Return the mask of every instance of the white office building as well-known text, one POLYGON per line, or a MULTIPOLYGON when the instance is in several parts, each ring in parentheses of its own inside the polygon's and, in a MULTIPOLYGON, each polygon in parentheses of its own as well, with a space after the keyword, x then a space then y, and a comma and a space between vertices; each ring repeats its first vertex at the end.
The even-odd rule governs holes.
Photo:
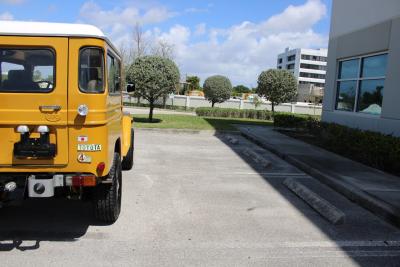
POLYGON ((301 48, 293 49, 286 48, 284 53, 278 55, 277 64, 277 69, 285 69, 291 71, 297 79, 299 84, 298 91, 298 96, 297 100, 300 102, 319 101, 318 99, 322 100, 325 84, 325 80, 327 60, 327 49, 305 49, 301 48))
POLYGON ((400 0, 392 0, 379 1, 373 0, 335 0, 332 4, 332 9, 328 63, 322 120, 328 122, 332 122, 356 128, 400 136, 400 77, 399 73, 400 67, 400 0))

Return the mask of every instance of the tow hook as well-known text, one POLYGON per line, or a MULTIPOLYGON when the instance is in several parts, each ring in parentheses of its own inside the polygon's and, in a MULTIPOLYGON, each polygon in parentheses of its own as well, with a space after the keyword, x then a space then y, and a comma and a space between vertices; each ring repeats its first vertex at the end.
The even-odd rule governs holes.
POLYGON ((17 189, 17 185, 16 183, 12 181, 13 182, 8 182, 4 187, 4 192, 10 193, 14 191, 15 191, 16 187, 17 189))
POLYGON ((4 207, 3 206, 3 201, 6 201, 9 194, 13 192, 17 188, 17 184, 15 182, 11 181, 11 182, 6 183, 2 189, 0 203, 0 208, 4 207))

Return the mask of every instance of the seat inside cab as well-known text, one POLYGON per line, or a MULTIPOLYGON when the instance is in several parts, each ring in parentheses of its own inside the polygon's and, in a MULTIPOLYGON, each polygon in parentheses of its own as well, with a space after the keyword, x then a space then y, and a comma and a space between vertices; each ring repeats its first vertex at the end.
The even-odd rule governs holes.
POLYGON ((32 80, 32 73, 26 70, 9 70, 8 73, 7 78, 3 83, 1 88, 7 91, 19 91, 19 89, 24 88, 30 88, 35 91, 39 90, 40 89, 39 85, 32 80))
POLYGON ((104 73, 103 74, 104 68, 104 62, 103 51, 99 49, 95 48, 85 48, 80 51, 80 65, 79 82, 80 90, 86 93, 102 93, 104 90, 104 85, 103 81, 104 73))
POLYGON ((50 92, 54 86, 55 68, 55 57, 54 52, 50 49, 45 48, 41 49, 17 48, 0 48, 0 67, 1 75, 0 92, 50 92))

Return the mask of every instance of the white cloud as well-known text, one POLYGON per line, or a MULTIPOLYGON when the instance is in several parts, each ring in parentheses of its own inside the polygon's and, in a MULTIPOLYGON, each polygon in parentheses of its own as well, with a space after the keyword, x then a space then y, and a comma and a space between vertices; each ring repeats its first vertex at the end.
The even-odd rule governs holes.
POLYGON ((12 14, 8 12, 3 12, 5 13, 1 13, 0 16, 0 20, 13 20, 14 18, 12 14))
POLYGON ((200 36, 206 34, 207 30, 206 28, 206 24, 204 23, 200 23, 202 24, 198 24, 196 27, 195 34, 196 36, 200 36))
POLYGON ((186 13, 204 13, 209 11, 209 9, 207 8, 200 8, 190 7, 192 8, 188 8, 183 11, 186 13))
POLYGON ((20 4, 26 1, 24 0, 0 0, 0 3, 10 4, 14 5, 15 4, 20 4))
POLYGON ((310 0, 303 5, 299 6, 293 6, 291 5, 288 7, 281 13, 270 18, 264 23, 261 26, 261 28, 268 32, 274 33, 282 31, 301 31, 305 29, 310 28, 316 23, 320 20, 326 15, 326 6, 319 0, 310 0))
POLYGON ((117 7, 111 10, 104 10, 93 1, 88 2, 84 3, 80 10, 80 18, 86 21, 97 25, 101 27, 111 27, 115 24, 124 24, 132 26, 139 22, 142 24, 152 24, 161 22, 174 16, 175 12, 171 12, 164 7, 160 6, 156 6, 145 10, 141 10, 135 6, 117 7))
POLYGON ((152 6, 145 9, 132 4, 124 7, 116 7, 110 10, 105 10, 103 9, 93 1, 88 1, 83 4, 80 10, 80 22, 90 23, 96 25, 109 34, 110 38, 116 43, 120 44, 129 40, 129 36, 133 29, 134 25, 138 23, 142 25, 156 24, 164 21, 176 15, 176 13, 170 11, 166 8, 162 6, 152 6))
MULTIPOLYGON (((202 80, 211 75, 219 74, 228 76, 235 85, 241 83, 251 86, 256 86, 257 78, 260 72, 266 69, 276 67, 276 58, 278 54, 284 51, 285 47, 300 48, 326 47, 329 37, 314 32, 313 26, 321 20, 326 14, 326 6, 319 0, 308 0, 305 4, 297 6, 289 6, 284 11, 258 23, 247 21, 223 29, 211 28, 203 24, 197 25, 192 29, 184 25, 176 25, 164 32, 155 27, 146 32, 146 37, 154 43, 158 41, 165 41, 172 44, 175 50, 175 59, 181 70, 181 74, 196 75, 200 76, 202 80), (201 41, 193 41, 194 37, 206 37, 201 41)), ((124 9, 118 8, 108 11, 103 10, 92 2, 88 2, 81 8, 81 15, 86 21, 97 25, 104 29, 117 44, 129 42, 132 26, 138 21, 147 24, 158 23, 178 14, 161 7, 151 7, 145 10, 139 10, 133 7, 128 7, 124 9)))
POLYGON ((297 6, 290 6, 281 13, 271 17, 259 23, 243 22, 226 29, 208 29, 209 38, 205 41, 195 43, 190 42, 191 37, 207 31, 205 25, 197 25, 193 32, 187 27, 180 25, 173 26, 167 33, 154 33, 155 38, 166 38, 173 43, 176 49, 176 60, 180 67, 182 75, 199 75, 203 80, 210 75, 219 74, 228 76, 234 84, 244 83, 249 86, 256 86, 257 77, 261 71, 270 68, 275 68, 277 55, 283 52, 286 47, 318 48, 327 46, 328 37, 317 33, 313 31, 312 27, 326 15, 326 7, 318 0, 310 0, 303 5, 297 6))

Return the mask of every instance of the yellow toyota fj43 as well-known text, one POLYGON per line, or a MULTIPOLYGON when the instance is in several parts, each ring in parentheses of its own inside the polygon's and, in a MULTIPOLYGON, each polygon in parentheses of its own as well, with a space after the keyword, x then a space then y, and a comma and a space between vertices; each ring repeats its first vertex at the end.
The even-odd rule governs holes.
POLYGON ((121 208, 122 170, 129 170, 133 167, 134 137, 130 116, 123 114, 121 66, 121 58, 117 50, 98 28, 88 25, 2 21, 0 27, 0 207, 15 200, 27 198, 46 198, 57 196, 80 199, 88 195, 92 199, 96 218, 104 222, 111 223, 117 221, 121 208))

